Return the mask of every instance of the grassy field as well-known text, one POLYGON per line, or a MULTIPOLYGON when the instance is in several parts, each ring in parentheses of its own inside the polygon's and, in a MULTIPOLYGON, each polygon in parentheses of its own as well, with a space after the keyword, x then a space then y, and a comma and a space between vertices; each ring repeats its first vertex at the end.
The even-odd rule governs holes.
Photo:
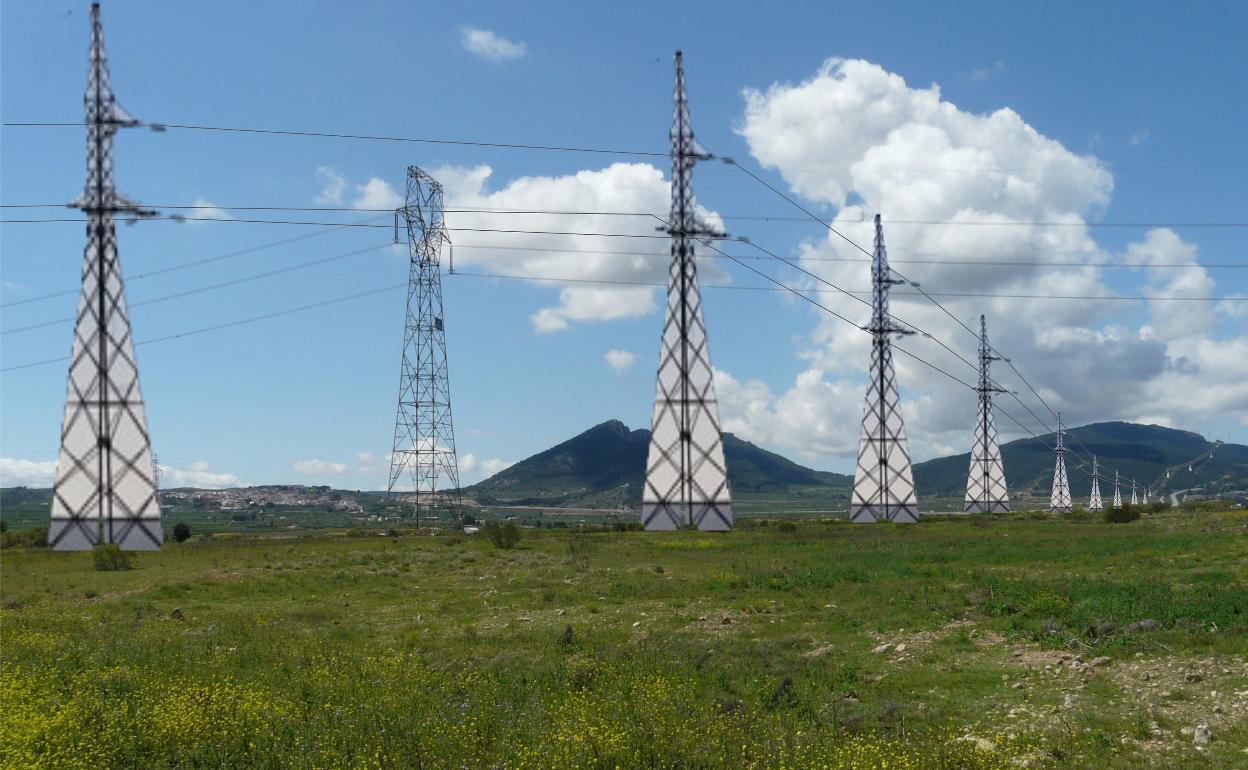
POLYGON ((95 572, 90 555, 7 548, 0 564, 1 765, 5 768, 50 767, 796 768, 1247 767, 1248 758, 1248 513, 1173 512, 1118 526, 1079 516, 937 517, 915 526, 756 522, 726 534, 527 530, 515 550, 499 550, 478 536, 227 536, 138 555, 134 571, 95 572), (1198 746, 1191 730, 1207 723, 1214 741, 1198 746))

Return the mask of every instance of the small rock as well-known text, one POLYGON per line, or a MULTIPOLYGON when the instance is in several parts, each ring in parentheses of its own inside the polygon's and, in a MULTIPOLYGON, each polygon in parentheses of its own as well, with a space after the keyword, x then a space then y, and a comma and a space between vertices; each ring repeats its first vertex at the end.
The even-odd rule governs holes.
POLYGON ((872 652, 877 654, 886 652, 892 647, 891 643, 885 642, 873 648, 872 652))
POLYGON ((731 618, 727 616, 723 616, 721 624, 723 625, 727 625, 731 623, 731 618))
POLYGON ((1106 621, 1098 624, 1096 630, 1098 636, 1110 636, 1116 629, 1116 625, 1112 622, 1106 621))
POLYGON ((635 621, 632 625, 633 628, 637 628, 640 627, 641 623, 640 621, 635 621))
POLYGON ((1075 700, 1074 696, 1070 694, 1066 694, 1064 700, 1063 707, 1066 709, 1072 709, 1075 705, 1075 700))
POLYGON ((975 746, 981 751, 988 753, 995 752, 996 748, 995 744, 986 738, 979 737, 975 739, 975 746))
POLYGON ((185 620, 183 611, 179 608, 174 608, 170 614, 171 619, 182 621, 185 620))
POLYGON ((1199 683, 1203 681, 1203 677, 1198 673, 1190 672, 1185 675, 1185 681, 1192 684, 1199 683))
POLYGON ((1208 744, 1213 741, 1213 737, 1208 725, 1197 725, 1193 733, 1193 739, 1195 744, 1208 744))
POLYGON ((1022 689, 1024 685, 1023 684, 1022 682, 1017 682, 1012 685, 1012 689, 1017 690, 1022 689))
POLYGON ((1098 656, 1091 661, 1090 665, 1094 667, 1099 667, 1107 665, 1111 663, 1112 659, 1107 656, 1098 656))
POLYGON ((896 646, 895 651, 899 653, 903 652, 907 649, 907 645, 905 643, 901 643, 896 646))
POLYGON ((561 609, 557 610, 557 616, 562 616, 566 614, 566 610, 565 609, 561 609))

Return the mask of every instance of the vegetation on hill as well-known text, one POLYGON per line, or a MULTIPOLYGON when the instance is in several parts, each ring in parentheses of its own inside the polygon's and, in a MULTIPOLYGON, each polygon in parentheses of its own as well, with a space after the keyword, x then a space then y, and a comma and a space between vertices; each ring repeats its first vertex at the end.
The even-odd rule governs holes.
MULTIPOLYGON (((1091 452, 1099 457, 1102 469, 1102 494, 1112 498, 1113 470, 1119 470, 1128 496, 1130 480, 1134 477, 1141 484, 1150 483, 1160 475, 1166 466, 1180 463, 1209 449, 1213 443, 1195 433, 1158 426, 1119 422, 1105 422, 1068 429, 1066 443, 1080 455, 1068 454, 1068 475, 1074 498, 1086 500, 1091 491, 1091 452)), ((1248 498, 1248 446, 1227 444, 1219 448, 1211 459, 1195 464, 1190 472, 1184 467, 1157 488, 1161 494, 1193 492, 1198 497, 1248 498)), ((1037 438, 1019 439, 1002 445, 1002 454, 1011 493, 1047 499, 1051 487, 1054 467, 1053 434, 1037 438)), ((915 464, 915 482, 922 496, 959 496, 964 492, 970 455, 966 453, 915 464)))
MULTIPOLYGON (((618 420, 611 420, 600 424, 568 440, 519 462, 480 483, 465 488, 466 495, 486 505, 500 504, 590 507, 638 507, 641 501, 650 436, 647 429, 631 430, 618 420)), ((728 475, 734 497, 744 499, 754 496, 799 495, 816 489, 825 497, 846 496, 853 479, 843 475, 812 470, 726 433, 723 437, 728 475)))

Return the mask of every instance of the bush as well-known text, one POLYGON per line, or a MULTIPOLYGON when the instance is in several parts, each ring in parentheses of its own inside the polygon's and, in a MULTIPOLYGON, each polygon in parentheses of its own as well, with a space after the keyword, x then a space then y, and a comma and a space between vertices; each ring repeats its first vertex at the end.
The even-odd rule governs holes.
POLYGON ((520 528, 512 521, 499 522, 493 519, 482 526, 482 531, 494 546, 501 549, 509 549, 514 548, 521 538, 520 528))
POLYGON ((47 535, 47 528, 33 528, 18 530, 9 530, 0 534, 0 547, 6 548, 17 547, 44 547, 48 546, 47 535))
POLYGON ((119 545, 115 543, 108 543, 95 546, 93 550, 93 557, 94 569, 98 571, 116 571, 133 569, 133 563, 129 554, 121 550, 119 545))
POLYGON ((1138 520, 1141 515, 1138 509, 1127 504, 1120 508, 1109 507, 1105 509, 1103 514, 1105 522, 1112 523, 1127 523, 1138 520))
POLYGON ((191 529, 187 523, 183 522, 179 522, 173 529, 173 536, 176 542, 183 542, 190 538, 191 534, 191 529))
POLYGON ((776 526, 776 531, 783 533, 794 533, 797 531, 797 527, 794 522, 787 520, 781 520, 776 526))

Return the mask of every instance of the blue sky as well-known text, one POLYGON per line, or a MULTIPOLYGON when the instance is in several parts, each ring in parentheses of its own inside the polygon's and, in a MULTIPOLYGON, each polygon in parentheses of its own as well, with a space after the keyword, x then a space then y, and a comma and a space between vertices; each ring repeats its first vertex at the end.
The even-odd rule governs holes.
MULTIPOLYGON (((102 9, 115 93, 131 114, 146 121, 664 151, 671 113, 671 51, 684 49, 694 127, 703 146, 766 176, 866 246, 870 234, 856 221, 881 209, 893 260, 928 290, 969 293, 1228 296, 1248 293, 1246 269, 1056 268, 999 271, 903 262, 908 259, 1246 263, 1246 228, 1083 227, 1090 223, 1243 223, 1248 55, 1240 40, 1248 15, 1239 4, 1075 3, 961 5, 792 3, 761 13, 757 4, 731 3, 305 3, 296 14, 286 4, 105 2, 102 9), (1077 228, 888 225, 893 219, 1070 220, 1077 228)), ((324 483, 362 489, 384 488, 394 413, 404 294, 402 290, 137 349, 153 442, 170 483, 324 483)), ((456 431, 468 481, 612 417, 638 428, 648 424, 661 323, 658 291, 483 278, 455 274, 444 279, 456 431), (611 367, 608 351, 632 354, 630 366, 611 367)), ((301 206, 385 203, 411 163, 440 173, 453 204, 664 210, 664 159, 345 140, 129 130, 116 140, 116 184, 128 196, 152 205, 301 206)), ((1248 441, 1248 303, 955 298, 945 304, 970 325, 985 311, 995 340, 1052 405, 1078 423, 1111 418, 1159 422, 1235 441, 1248 441)), ((705 289, 705 311, 727 428, 814 467, 845 471, 855 450, 866 359, 858 332, 783 294, 705 289)), ((152 222, 119 229, 130 304, 386 243, 388 230, 346 229, 147 279, 150 271, 320 231, 292 225, 152 222)), ((5 121, 80 121, 88 38, 87 3, 5 2, 0 20, 0 107, 5 121)), ((131 310, 138 341, 405 282, 406 255, 382 248, 284 274, 131 310)), ((866 265, 826 261, 854 256, 815 223, 736 220, 733 215, 795 216, 796 210, 729 166, 703 163, 696 172, 697 199, 727 227, 845 287, 866 288, 866 265)), ((662 277, 664 261, 539 249, 664 250, 660 241, 455 235, 460 272, 613 279, 662 277)), ((54 465, 65 382, 63 362, 0 374, 4 483, 37 483, 54 465)), ((5 204, 68 202, 82 187, 85 143, 81 128, 4 128, 0 196, 5 204)), ((76 287, 83 229, 73 223, 0 226, 4 304, 76 287)), ((914 363, 899 367, 917 457, 965 450, 973 423, 974 395, 914 363)), ((72 328, 64 323, 0 336, 4 368, 67 355, 72 328)), ((970 357, 975 342, 937 309, 906 296, 893 309, 970 357)), ((75 295, 3 308, 4 330, 73 316, 75 295)), ((704 261, 704 283, 762 286, 761 279, 720 259, 704 261)), ((602 232, 649 232, 635 217, 566 220, 602 232)), ((953 373, 961 363, 925 339, 905 344, 953 373)), ((751 262, 794 287, 813 284, 783 264, 751 262)), ((455 226, 517 227, 515 217, 447 218, 455 226)), ((5 210, 5 218, 75 216, 65 209, 5 210)), ((827 295, 828 306, 866 321, 861 304, 827 295)), ((362 221, 365 214, 311 213, 274 218, 362 221)), ((997 418, 1007 438, 1022 431, 997 418)))

